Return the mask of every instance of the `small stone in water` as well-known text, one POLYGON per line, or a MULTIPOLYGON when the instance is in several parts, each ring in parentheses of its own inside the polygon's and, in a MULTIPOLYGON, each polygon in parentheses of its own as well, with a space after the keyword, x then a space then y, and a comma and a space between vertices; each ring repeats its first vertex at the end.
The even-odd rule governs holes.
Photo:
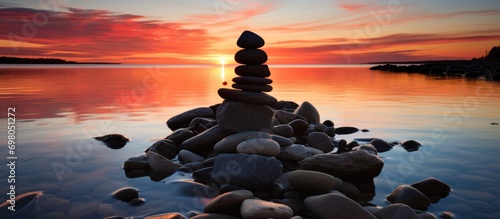
POLYGON ((130 187, 125 187, 120 189, 119 189, 112 193, 112 196, 117 199, 129 203, 127 202, 131 202, 134 199, 139 198, 139 194, 137 189, 130 187))
POLYGON ((453 213, 446 211, 442 212, 441 212, 439 216, 442 218, 447 219, 454 219, 455 217, 455 215, 453 213))
POLYGON ((119 149, 124 147, 130 139, 127 138, 120 134, 109 134, 107 135, 96 137, 93 139, 104 142, 106 145, 107 146, 112 149, 119 149))
POLYGON ((225 86, 227 85, 227 82, 225 81, 221 83, 225 86))

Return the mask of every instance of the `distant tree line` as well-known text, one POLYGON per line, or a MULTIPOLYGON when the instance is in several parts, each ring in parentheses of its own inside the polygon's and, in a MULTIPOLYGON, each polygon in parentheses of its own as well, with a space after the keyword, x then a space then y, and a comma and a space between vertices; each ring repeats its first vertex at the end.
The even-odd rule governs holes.
POLYGON ((488 61, 500 61, 500 46, 494 46, 488 53, 486 56, 480 58, 483 59, 484 59, 488 61))

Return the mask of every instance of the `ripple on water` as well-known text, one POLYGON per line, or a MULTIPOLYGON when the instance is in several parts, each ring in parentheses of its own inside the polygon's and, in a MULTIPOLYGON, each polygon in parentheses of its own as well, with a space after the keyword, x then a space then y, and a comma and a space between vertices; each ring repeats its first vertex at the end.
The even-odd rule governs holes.
POLYGON ((457 189, 453 190, 453 193, 464 198, 468 200, 476 200, 489 201, 493 201, 497 200, 497 196, 494 195, 490 193, 477 190, 465 189, 457 189))

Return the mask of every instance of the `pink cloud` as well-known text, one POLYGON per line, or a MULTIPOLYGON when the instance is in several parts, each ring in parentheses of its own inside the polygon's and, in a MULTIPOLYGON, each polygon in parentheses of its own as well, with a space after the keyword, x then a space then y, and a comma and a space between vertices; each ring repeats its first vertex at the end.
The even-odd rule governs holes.
POLYGON ((149 20, 144 16, 128 14, 119 14, 103 10, 85 10, 74 8, 67 8, 68 12, 59 12, 20 8, 0 8, 0 39, 11 40, 13 35, 19 46, 16 50, 12 48, 2 48, 0 55, 30 55, 34 56, 69 53, 74 53, 74 57, 125 56, 141 54, 162 53, 197 55, 205 55, 210 48, 210 43, 218 38, 209 36, 205 29, 191 29, 185 28, 183 23, 169 23, 156 20, 149 20), (30 23, 35 29, 26 29, 26 21, 32 21, 35 16, 46 15, 47 21, 45 25, 40 18, 39 23, 30 23), (23 42, 27 43, 45 45, 39 48, 23 48, 23 42), (27 34, 26 30, 32 31, 27 34))

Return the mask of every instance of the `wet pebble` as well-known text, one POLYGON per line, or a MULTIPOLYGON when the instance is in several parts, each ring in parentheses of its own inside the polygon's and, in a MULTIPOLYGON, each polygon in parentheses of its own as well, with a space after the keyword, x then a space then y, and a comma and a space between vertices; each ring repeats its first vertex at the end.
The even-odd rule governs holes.
POLYGON ((394 147, 392 145, 385 141, 381 139, 376 138, 371 141, 370 144, 374 146, 378 152, 385 152, 390 150, 394 147))
POLYGON ((346 134, 350 134, 355 133, 359 131, 359 129, 355 127, 343 126, 345 127, 339 127, 335 128, 335 134, 343 135, 346 134))
POLYGON ((400 203, 405 204, 412 208, 422 210, 426 210, 427 208, 431 203, 431 201, 422 193, 413 187, 408 185, 399 185, 393 192, 387 196, 387 200, 391 203, 400 203))
POLYGON ((285 219, 290 219, 293 215, 293 211, 288 206, 284 205, 261 200, 249 199, 242 202, 241 209, 241 214, 245 219, 264 218, 285 219))
POLYGON ((177 169, 181 166, 179 165, 174 163, 170 160, 153 151, 147 151, 146 156, 153 172, 169 174, 172 174, 177 171, 177 169))
POLYGON ((234 191, 231 191, 220 195, 211 200, 204 208, 204 212, 209 213, 225 213, 234 209, 239 209, 241 204, 244 200, 253 198, 254 196, 252 192, 247 190, 238 190, 234 191))
POLYGON ((137 189, 130 187, 127 187, 119 189, 112 193, 112 196, 117 199, 127 203, 134 199, 139 197, 139 193, 137 189))

